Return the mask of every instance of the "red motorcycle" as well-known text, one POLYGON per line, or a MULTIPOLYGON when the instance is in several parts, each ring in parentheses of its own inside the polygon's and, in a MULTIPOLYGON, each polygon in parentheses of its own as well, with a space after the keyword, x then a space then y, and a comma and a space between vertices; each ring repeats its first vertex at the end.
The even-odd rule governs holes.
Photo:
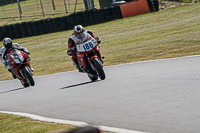
POLYGON ((91 81, 95 81, 99 78, 98 77, 102 80, 104 80, 106 76, 105 75, 103 68, 103 60, 101 60, 105 57, 102 58, 99 47, 98 42, 95 40, 98 40, 98 38, 94 38, 92 37, 87 33, 83 32, 81 37, 79 39, 78 43, 76 44, 77 52, 77 59, 81 70, 85 73, 87 73, 87 74, 91 81))
POLYGON ((10 63, 13 67, 17 68, 19 73, 23 79, 20 80, 20 81, 24 87, 29 87, 29 85, 34 86, 35 84, 34 80, 32 76, 33 75, 30 65, 29 61, 31 61, 31 59, 27 56, 28 55, 23 52, 16 49, 12 49, 10 54, 9 57, 10 63))

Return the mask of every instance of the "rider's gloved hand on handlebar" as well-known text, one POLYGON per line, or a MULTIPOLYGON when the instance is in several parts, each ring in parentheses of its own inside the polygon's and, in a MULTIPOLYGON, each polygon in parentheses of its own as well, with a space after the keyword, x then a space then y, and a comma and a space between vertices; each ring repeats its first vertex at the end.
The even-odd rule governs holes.
POLYGON ((25 54, 30 55, 30 52, 26 51, 24 51, 25 54))

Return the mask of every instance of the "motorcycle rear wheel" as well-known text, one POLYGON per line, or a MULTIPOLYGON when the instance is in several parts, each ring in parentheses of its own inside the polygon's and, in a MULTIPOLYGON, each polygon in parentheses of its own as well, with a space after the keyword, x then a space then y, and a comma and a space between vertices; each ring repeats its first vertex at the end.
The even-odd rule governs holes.
POLYGON ((97 58, 93 58, 95 59, 92 59, 92 62, 94 66, 95 67, 100 79, 103 80, 105 79, 105 74, 103 69, 102 66, 97 58))

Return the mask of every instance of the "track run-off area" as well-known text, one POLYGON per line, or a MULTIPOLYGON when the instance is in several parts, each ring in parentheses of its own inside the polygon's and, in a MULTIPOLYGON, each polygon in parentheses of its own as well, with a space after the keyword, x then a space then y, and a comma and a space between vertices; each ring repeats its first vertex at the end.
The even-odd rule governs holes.
POLYGON ((156 60, 131 63, 104 67, 106 78, 105 80, 99 80, 95 82, 90 81, 86 74, 80 73, 77 71, 73 71, 33 77, 36 83, 34 87, 23 88, 18 80, 12 80, 0 81, 0 111, 4 113, 8 113, 25 116, 35 119, 51 122, 55 122, 80 126, 90 125, 99 127, 103 130, 118 132, 131 132, 170 133, 183 133, 200 132, 200 59, 200 55, 193 56, 156 60))

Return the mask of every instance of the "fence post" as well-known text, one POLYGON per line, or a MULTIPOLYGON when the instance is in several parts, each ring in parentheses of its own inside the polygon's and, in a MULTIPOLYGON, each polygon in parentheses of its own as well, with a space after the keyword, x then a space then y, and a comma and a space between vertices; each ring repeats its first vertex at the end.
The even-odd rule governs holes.
POLYGON ((53 10, 55 10, 55 7, 54 0, 52 0, 53 10))
POLYGON ((20 17, 21 21, 22 19, 21 15, 22 13, 20 5, 19 0, 17 0, 18 6, 20 17))
POLYGON ((75 14, 77 4, 77 0, 76 1, 74 11, 75 14))
POLYGON ((66 8, 66 14, 68 15, 66 3, 66 1, 64 0, 65 10, 66 8))
POLYGON ((42 9, 43 17, 45 17, 43 8, 42 1, 43 0, 40 0, 41 8, 42 9))

